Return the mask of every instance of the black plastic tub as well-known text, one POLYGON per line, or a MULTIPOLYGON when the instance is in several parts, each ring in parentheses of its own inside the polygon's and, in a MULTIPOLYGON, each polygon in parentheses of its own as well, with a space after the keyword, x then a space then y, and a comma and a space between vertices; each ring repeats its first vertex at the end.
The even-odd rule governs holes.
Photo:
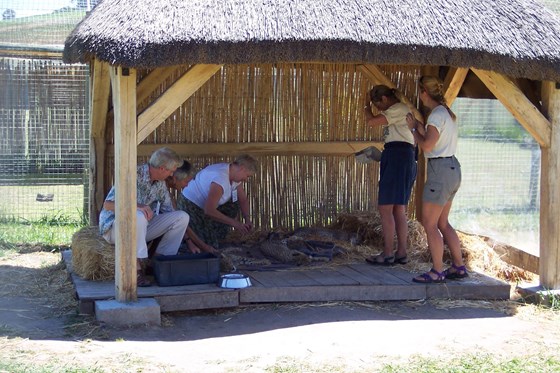
POLYGON ((155 278, 159 286, 174 286, 213 283, 217 283, 220 273, 220 259, 214 255, 209 253, 201 253, 199 254, 185 254, 170 256, 158 256, 154 257, 154 272, 155 278))

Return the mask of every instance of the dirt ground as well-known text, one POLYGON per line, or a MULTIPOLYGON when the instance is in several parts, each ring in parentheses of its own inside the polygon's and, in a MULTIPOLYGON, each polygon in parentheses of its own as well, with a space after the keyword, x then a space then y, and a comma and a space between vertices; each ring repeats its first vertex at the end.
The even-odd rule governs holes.
POLYGON ((77 304, 59 252, 44 252, 30 246, 0 259, 0 373, 4 364, 29 363, 36 367, 52 367, 50 372, 78 366, 86 371, 109 372, 328 372, 373 372, 388 364, 403 363, 417 356, 444 359, 470 354, 510 357, 519 356, 560 356, 560 317, 558 313, 513 301, 499 302, 438 301, 299 304, 271 305, 219 310, 162 314, 162 327, 146 326, 131 328, 115 328, 98 324, 91 316, 77 315, 77 304))

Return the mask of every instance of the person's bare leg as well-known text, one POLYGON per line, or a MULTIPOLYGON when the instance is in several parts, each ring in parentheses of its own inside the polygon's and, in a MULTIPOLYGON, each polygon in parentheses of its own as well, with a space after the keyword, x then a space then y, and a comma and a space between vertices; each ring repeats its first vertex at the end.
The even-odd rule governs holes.
POLYGON ((396 258, 402 258, 407 255, 408 237, 408 222, 406 214, 406 205, 393 205, 393 215, 397 237, 397 245, 396 258))
POLYGON ((393 255, 394 240, 395 230, 395 220, 393 214, 393 205, 380 205, 378 206, 380 214, 383 233, 384 245, 383 253, 385 257, 389 257, 393 255))
MULTIPOLYGON (((438 221, 444 207, 430 202, 424 202, 423 205, 422 224, 426 232, 428 244, 432 260, 434 270, 440 273, 443 272, 443 239, 438 227, 438 221)), ((433 274, 429 274, 433 277, 433 274)))
POLYGON ((463 266, 464 264, 461 250, 460 241, 456 232, 454 228, 449 223, 448 219, 452 204, 452 201, 449 201, 444 207, 438 221, 438 228, 443 236, 443 238, 448 246, 451 254, 453 264, 458 267, 463 266))

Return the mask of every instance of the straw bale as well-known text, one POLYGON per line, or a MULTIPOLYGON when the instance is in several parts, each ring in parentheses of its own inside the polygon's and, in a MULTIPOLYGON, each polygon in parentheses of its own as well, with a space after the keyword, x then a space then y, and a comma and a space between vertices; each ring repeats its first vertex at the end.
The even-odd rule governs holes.
POLYGON ((72 238, 72 265, 75 273, 87 280, 96 280, 101 281, 114 279, 114 273, 115 254, 114 245, 109 244, 100 234, 98 226, 85 227, 75 233, 72 238))

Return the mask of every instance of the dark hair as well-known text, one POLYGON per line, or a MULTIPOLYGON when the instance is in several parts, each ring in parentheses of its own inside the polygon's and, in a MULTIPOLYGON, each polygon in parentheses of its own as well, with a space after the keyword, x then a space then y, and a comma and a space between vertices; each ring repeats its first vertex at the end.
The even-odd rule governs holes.
POLYGON ((190 176, 191 175, 193 170, 192 167, 191 163, 186 160, 183 160, 183 164, 179 167, 176 170, 173 174, 174 177, 178 180, 183 180, 190 176))
POLYGON ((385 95, 387 98, 393 99, 400 102, 401 101, 400 94, 395 88, 390 88, 385 85, 376 85, 371 89, 370 94, 370 98, 372 102, 380 102, 385 95))

